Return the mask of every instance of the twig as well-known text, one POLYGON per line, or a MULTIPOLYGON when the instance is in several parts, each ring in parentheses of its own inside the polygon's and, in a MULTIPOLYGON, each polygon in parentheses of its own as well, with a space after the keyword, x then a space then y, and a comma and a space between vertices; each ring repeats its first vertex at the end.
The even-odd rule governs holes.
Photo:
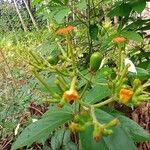
POLYGON ((4 150, 12 141, 12 139, 10 140, 3 146, 1 150, 4 150))
POLYGON ((44 114, 38 109, 32 106, 29 106, 29 108, 33 109, 40 113, 42 115, 44 114))

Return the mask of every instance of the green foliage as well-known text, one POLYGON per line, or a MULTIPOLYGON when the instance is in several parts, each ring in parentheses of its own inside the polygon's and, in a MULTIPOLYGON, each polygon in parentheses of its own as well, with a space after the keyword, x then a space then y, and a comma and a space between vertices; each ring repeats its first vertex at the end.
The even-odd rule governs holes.
POLYGON ((143 42, 143 38, 137 33, 133 31, 124 31, 120 33, 125 37, 130 40, 133 40, 139 42, 143 42))
POLYGON ((137 77, 142 80, 146 80, 150 78, 150 72, 147 70, 140 68, 137 67, 137 77))
POLYGON ((114 7, 108 14, 108 16, 112 17, 117 16, 122 16, 120 17, 125 16, 129 16, 130 13, 132 9, 130 5, 131 4, 120 2, 118 2, 118 3, 114 5, 114 7))
POLYGON ((133 10, 137 12, 138 12, 138 13, 143 11, 146 5, 146 0, 132 0, 134 1, 128 0, 124 0, 126 1, 120 1, 115 3, 113 8, 112 9, 108 14, 108 15, 112 17, 115 16, 129 16, 130 12, 133 10))
POLYGON ((146 0, 133 0, 131 3, 132 6, 134 11, 140 12, 139 13, 143 11, 146 6, 146 0))
POLYGON ((94 103, 98 102, 107 97, 111 95, 111 91, 109 90, 108 86, 104 85, 97 85, 95 86, 87 92, 85 97, 85 101, 92 104, 93 103, 94 103))
POLYGON ((109 110, 108 112, 100 110, 97 110, 96 113, 97 116, 100 121, 105 122, 109 121, 110 120, 114 117, 116 118, 117 117, 120 121, 120 125, 116 127, 115 127, 113 135, 108 137, 104 137, 97 143, 92 139, 92 127, 89 127, 85 132, 81 132, 80 135, 82 147, 86 150, 90 149, 93 150, 99 148, 105 149, 108 150, 116 150, 123 149, 123 150, 127 149, 131 149, 132 150, 137 148, 134 145, 134 141, 150 140, 150 135, 148 132, 144 131, 142 127, 141 127, 132 120, 116 112, 111 111, 109 110), (126 146, 126 147, 124 146, 125 144, 126 146), (91 136, 89 136, 90 134, 91 136), (117 142, 118 141, 120 142, 117 142))
MULTIPOLYGON (((31 145, 35 143, 41 143, 43 149, 69 149, 74 150, 78 149, 93 150, 97 149, 108 150, 136 150, 135 142, 146 141, 150 141, 150 135, 136 123, 119 112, 111 110, 106 106, 113 107, 115 106, 110 103, 113 102, 133 108, 145 101, 150 99, 149 90, 150 81, 149 48, 146 43, 146 37, 142 32, 149 29, 150 19, 137 18, 136 14, 142 13, 146 5, 146 0, 124 0, 116 1, 113 5, 110 0, 106 1, 100 1, 96 0, 92 1, 80 0, 81 1, 57 0, 49 0, 45 1, 39 0, 33 0, 31 10, 39 27, 37 31, 33 30, 29 16, 22 5, 19 9, 30 31, 26 32, 22 32, 22 27, 13 4, 7 3, 3 3, 0 7, 1 12, 0 25, 1 34, 0 39, 0 46, 5 57, 0 58, 1 63, 0 68, 2 73, 0 86, 2 87, 0 93, 1 110, 0 119, 3 129, 3 137, 7 137, 8 134, 13 136, 13 131, 18 123, 22 124, 20 128, 21 134, 16 137, 15 141, 12 145, 12 150, 26 146, 34 149, 31 145), (27 112, 29 103, 33 102, 46 105, 49 109, 42 117, 34 116, 39 119, 37 122, 31 123, 32 114, 25 122, 21 122, 21 116, 23 111, 27 112), (137 73, 130 72, 131 68, 123 62, 127 57, 131 58, 137 73), (92 54, 101 54, 97 58, 90 61, 92 54), (118 17, 118 23, 114 22, 114 17, 118 17), (45 141, 50 139, 50 146, 45 141), (55 62, 50 58, 58 58, 55 62), (17 80, 17 86, 12 84, 17 80), (18 86, 21 81, 25 82, 18 86), (31 71, 35 75, 32 77, 31 71), (102 106, 106 105, 105 110, 102 106), (116 42, 113 38, 117 38, 116 42), (23 130, 26 125, 27 127, 23 130)), ((35 108, 35 111, 40 111, 35 108)))
POLYGON ((56 129, 61 125, 68 121, 72 118, 72 111, 70 111, 67 109, 60 110, 60 111, 56 108, 51 108, 40 120, 34 123, 33 123, 26 128, 21 134, 18 138, 17 140, 12 147, 12 150, 14 150, 21 147, 25 146, 30 145, 34 142, 40 142, 44 140, 49 136, 52 131, 56 129))
POLYGON ((61 129, 57 131, 56 131, 54 135, 53 137, 52 135, 51 144, 52 149, 56 150, 54 149, 59 149, 63 147, 64 150, 70 149, 71 150, 77 150, 77 145, 73 143, 70 139, 71 133, 69 130, 61 129))
POLYGON ((89 31, 90 35, 93 40, 97 40, 98 39, 97 35, 98 37, 98 26, 95 24, 91 25, 90 24, 89 31))
MULTIPOLYGON (((132 140, 129 136, 127 132, 126 133, 125 128, 124 130, 120 124, 118 127, 115 127, 114 132, 111 136, 107 137, 103 137, 97 144, 91 137, 93 136, 90 134, 93 134, 92 133, 90 128, 84 132, 81 132, 80 136, 81 140, 82 147, 86 150, 90 149, 93 150, 99 148, 105 149, 108 150, 117 150, 121 149, 125 150, 127 147, 129 150, 133 150, 136 149, 132 140), (92 136, 88 136, 89 135, 91 135, 92 136), (125 144, 126 146, 126 147, 124 146, 125 144), (118 141, 120 142, 115 142, 118 141)), ((113 117, 112 115, 105 112, 101 110, 97 110, 96 113, 97 116, 100 121, 105 122, 106 122, 112 119, 113 117)))

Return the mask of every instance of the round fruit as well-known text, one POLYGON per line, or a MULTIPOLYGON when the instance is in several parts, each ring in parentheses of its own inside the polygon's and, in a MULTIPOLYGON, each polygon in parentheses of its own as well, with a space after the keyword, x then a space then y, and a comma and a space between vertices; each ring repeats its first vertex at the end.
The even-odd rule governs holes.
POLYGON ((58 62, 58 57, 56 56, 49 56, 47 59, 48 62, 52 65, 56 65, 58 62))
POLYGON ((90 58, 90 69, 93 71, 97 71, 99 69, 102 59, 102 54, 98 52, 96 52, 92 54, 90 58))

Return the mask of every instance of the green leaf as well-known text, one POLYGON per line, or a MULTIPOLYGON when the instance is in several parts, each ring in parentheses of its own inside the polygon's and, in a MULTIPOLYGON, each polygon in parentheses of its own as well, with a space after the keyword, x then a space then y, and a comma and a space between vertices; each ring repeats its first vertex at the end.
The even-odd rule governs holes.
POLYGON ((150 52, 141 52, 135 56, 138 57, 141 61, 144 57, 145 58, 148 60, 150 59, 150 52))
POLYGON ((124 150, 128 150, 126 149, 131 150, 137 150, 136 146, 134 144, 133 140, 129 137, 128 133, 124 132, 126 131, 122 129, 124 128, 118 127, 117 127, 113 130, 113 134, 111 136, 107 137, 104 138, 105 143, 107 143, 107 148, 108 146, 109 150, 121 150, 119 149, 124 150))
MULTIPOLYGON (((60 93, 61 92, 57 85, 55 83, 55 79, 56 79, 55 75, 51 75, 47 80, 46 78, 46 84, 47 82, 49 86, 50 85, 52 89, 55 93, 60 93)), ((39 83, 36 88, 41 91, 44 92, 49 93, 48 89, 44 86, 42 86, 44 85, 39 82, 38 83, 39 83)))
POLYGON ((94 86, 91 90, 89 90, 87 94, 86 92, 85 101, 92 104, 97 102, 101 100, 106 97, 107 97, 111 95, 111 92, 107 85, 98 85, 94 86))
POLYGON ((32 4, 35 5, 36 5, 42 2, 42 0, 33 0, 32 4))
POLYGON ((133 10, 137 11, 139 13, 143 11, 146 6, 146 0, 134 0, 131 2, 133 10))
POLYGON ((109 150, 104 140, 102 139, 101 138, 101 142, 95 142, 92 135, 93 128, 91 127, 90 127, 85 130, 87 131, 80 132, 80 137, 82 150, 109 150))
MULTIPOLYGON (((93 103, 95 103, 102 100, 102 99, 111 95, 111 92, 107 85, 107 82, 105 78, 106 74, 110 74, 110 75, 112 74, 112 70, 108 67, 104 67, 97 71, 95 76, 92 80, 93 84, 92 90, 91 88, 90 90, 86 92, 85 97, 85 101, 92 104, 93 103)), ((90 78, 89 76, 88 78, 90 78)))
POLYGON ((87 0, 81 0, 77 5, 76 3, 75 7, 80 10, 86 9, 87 6, 86 1, 87 0))
POLYGON ((106 109, 104 110, 110 113, 108 114, 110 114, 114 117, 118 118, 121 123, 122 128, 128 132, 130 136, 135 142, 146 141, 150 141, 150 134, 140 126, 134 121, 129 118, 125 116, 124 116, 120 113, 115 110, 106 109))
POLYGON ((136 30, 142 27, 144 26, 142 25, 144 25, 148 22, 146 20, 138 19, 137 20, 133 20, 135 21, 131 23, 124 28, 124 30, 136 30))
POLYGON ((53 43, 49 41, 47 41, 43 43, 42 44, 35 48, 35 52, 36 51, 39 53, 43 56, 48 56, 54 51, 58 51, 58 45, 57 47, 56 43, 53 43))
POLYGON ((54 133, 54 137, 53 135, 51 139, 51 144, 52 150, 60 150, 58 149, 69 150, 67 149, 72 150, 77 150, 77 146, 76 144, 72 142, 70 137, 71 133, 70 130, 66 130, 66 128, 62 128, 60 129, 54 133))
POLYGON ((137 123, 130 119, 124 116, 120 115, 116 115, 120 121, 124 129, 126 129, 130 134, 132 139, 137 142, 144 141, 150 141, 150 134, 137 124, 137 123))
POLYGON ((89 31, 89 32, 91 39, 96 40, 98 39, 97 35, 98 37, 98 26, 95 24, 91 25, 90 24, 89 31))
POLYGON ((150 21, 149 23, 145 23, 144 26, 141 27, 137 30, 143 30, 141 31, 148 30, 149 30, 150 25, 150 21))
POLYGON ((24 146, 28 146, 32 144, 33 142, 37 142, 42 141, 42 140, 47 138, 53 130, 57 129, 59 126, 65 123, 71 119, 72 119, 73 115, 72 116, 72 111, 68 111, 69 109, 64 108, 60 110, 57 108, 53 108, 51 111, 51 107, 50 109, 43 117, 43 118, 36 122, 31 124, 23 130, 23 132, 18 136, 17 140, 13 143, 12 150, 16 150, 16 149, 24 146))
POLYGON ((63 139, 64 139, 65 132, 64 128, 61 129, 55 132, 54 136, 52 136, 51 141, 51 146, 53 150, 57 150, 60 149, 63 143, 63 139))
POLYGON ((95 78, 95 82, 107 84, 106 75, 110 77, 111 78, 112 73, 113 75, 113 70, 111 68, 107 67, 104 67, 100 69, 96 72, 95 78))
POLYGON ((122 3, 119 2, 115 3, 115 4, 113 8, 112 8, 108 14, 109 17, 119 16, 123 17, 121 16, 129 16, 130 13, 132 9, 129 3, 122 3))
POLYGON ((70 0, 64 0, 65 5, 67 5, 69 1, 70 0))
POLYGON ((121 35, 125 37, 130 40, 133 40, 139 42, 143 42, 143 38, 136 32, 132 31, 123 31, 122 33, 121 31, 121 35))
POLYGON ((146 80, 150 78, 150 74, 149 71, 142 68, 136 67, 137 73, 137 78, 139 78, 141 80, 146 80))
MULTIPOLYGON (((82 148, 84 150, 93 150, 97 149, 108 150, 136 150, 136 148, 133 141, 132 140, 129 135, 120 124, 113 129, 113 131, 114 131, 112 135, 107 137, 103 137, 100 141, 96 143, 93 139, 92 137, 93 127, 89 128, 85 131, 80 133, 81 142, 82 148)), ((112 115, 107 113, 107 112, 97 109, 96 111, 96 115, 98 120, 103 123, 107 123, 108 122, 114 118, 112 115)))
POLYGON ((62 5, 64 4, 59 0, 50 0, 57 4, 62 5))
POLYGON ((77 145, 71 141, 70 135, 70 133, 71 135, 70 130, 65 130, 67 129, 63 128, 55 132, 54 136, 51 138, 51 144, 52 150, 60 150, 58 149, 69 150, 67 149, 72 150, 77 150, 77 145))
POLYGON ((44 114, 43 113, 43 118, 48 118, 53 115, 53 116, 56 115, 56 116, 60 114, 57 114, 63 112, 65 114, 73 114, 74 113, 72 108, 70 104, 67 105, 66 103, 65 107, 60 110, 61 109, 57 109, 59 108, 55 106, 49 108, 51 109, 49 110, 44 114), (55 112, 58 111, 58 113, 55 112))
POLYGON ((65 16, 67 16, 70 10, 68 7, 63 7, 65 8, 61 7, 62 8, 58 9, 57 13, 55 13, 54 18, 58 24, 60 24, 64 22, 64 20, 63 20, 65 16))
POLYGON ((140 68, 147 69, 149 71, 150 71, 149 68, 149 64, 150 66, 149 60, 147 61, 141 62, 136 66, 140 68))

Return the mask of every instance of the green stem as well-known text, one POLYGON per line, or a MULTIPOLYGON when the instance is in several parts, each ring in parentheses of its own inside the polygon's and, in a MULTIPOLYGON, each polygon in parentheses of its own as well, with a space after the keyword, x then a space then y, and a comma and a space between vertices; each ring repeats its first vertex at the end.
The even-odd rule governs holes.
POLYGON ((33 51, 29 51, 30 54, 35 60, 38 64, 41 64, 41 62, 40 62, 38 57, 33 51))
POLYGON ((66 53, 59 42, 58 43, 58 39, 55 40, 57 44, 60 49, 61 52, 64 57, 66 57, 66 53))
POLYGON ((84 79, 88 81, 90 81, 90 79, 89 79, 78 70, 78 74, 84 79))
POLYGON ((105 83, 101 83, 93 82, 91 79, 91 82, 89 78, 88 78, 79 71, 78 72, 78 73, 81 77, 89 82, 94 83, 92 84, 103 85, 109 85, 105 83))
POLYGON ((62 76, 57 76, 57 78, 65 88, 66 89, 70 88, 68 86, 68 85, 65 80, 62 76))
POLYGON ((150 83, 145 83, 143 86, 143 88, 146 88, 150 86, 150 83))
POLYGON ((77 78, 75 75, 72 80, 70 89, 73 90, 75 89, 75 86, 77 78))
POLYGON ((63 92, 67 91, 66 90, 66 89, 62 83, 57 79, 56 78, 55 82, 59 89, 63 92))
POLYGON ((73 62, 72 63, 75 69, 76 67, 76 61, 75 60, 73 47, 72 43, 68 34, 67 33, 66 38, 68 45, 69 51, 73 62))
POLYGON ((90 81, 89 79, 83 90, 80 96, 82 98, 84 94, 86 91, 86 90, 91 82, 93 76, 91 74, 90 81))
POLYGON ((110 98, 108 99, 103 102, 97 103, 99 104, 94 104, 93 107, 98 108, 105 105, 110 103, 114 101, 112 98, 110 98))
POLYGON ((118 75, 117 76, 115 80, 115 86, 118 90, 122 84, 126 79, 126 74, 127 76, 128 69, 130 66, 130 64, 127 64, 122 72, 121 76, 120 78, 120 74, 118 75))
POLYGON ((150 95, 150 93, 148 92, 144 91, 141 93, 148 95, 150 95))
POLYGON ((130 67, 130 64, 127 64, 124 69, 121 76, 120 81, 122 81, 126 76, 128 72, 128 68, 130 67))
POLYGON ((60 69, 56 67, 54 68, 57 73, 62 75, 64 76, 68 76, 70 75, 61 71, 60 70, 60 69))
POLYGON ((30 62, 29 63, 30 65, 38 69, 39 69, 43 70, 44 68, 34 63, 30 62))
POLYGON ((86 107, 89 108, 92 106, 90 104, 86 103, 81 100, 77 102, 79 102, 80 105, 81 103, 81 105, 86 107))
POLYGON ((89 47, 89 51, 87 57, 87 65, 88 63, 89 62, 92 51, 93 43, 90 35, 90 31, 91 19, 91 11, 90 13, 91 9, 91 1, 89 0, 87 0, 87 13, 88 19, 87 17, 88 25, 88 32, 87 32, 89 47))
POLYGON ((71 62, 73 61, 66 56, 59 56, 60 59, 69 63, 73 63, 71 62))
POLYGON ((42 76, 35 70, 32 71, 35 76, 46 88, 51 94, 53 97, 57 99, 59 96, 59 95, 53 92, 52 87, 49 86, 51 85, 48 85, 42 76))
POLYGON ((122 50, 118 45, 119 55, 119 64, 118 62, 119 68, 119 74, 122 70, 122 50))
POLYGON ((95 109, 92 105, 91 108, 91 116, 93 120, 93 124, 94 124, 98 122, 95 114, 95 109))

